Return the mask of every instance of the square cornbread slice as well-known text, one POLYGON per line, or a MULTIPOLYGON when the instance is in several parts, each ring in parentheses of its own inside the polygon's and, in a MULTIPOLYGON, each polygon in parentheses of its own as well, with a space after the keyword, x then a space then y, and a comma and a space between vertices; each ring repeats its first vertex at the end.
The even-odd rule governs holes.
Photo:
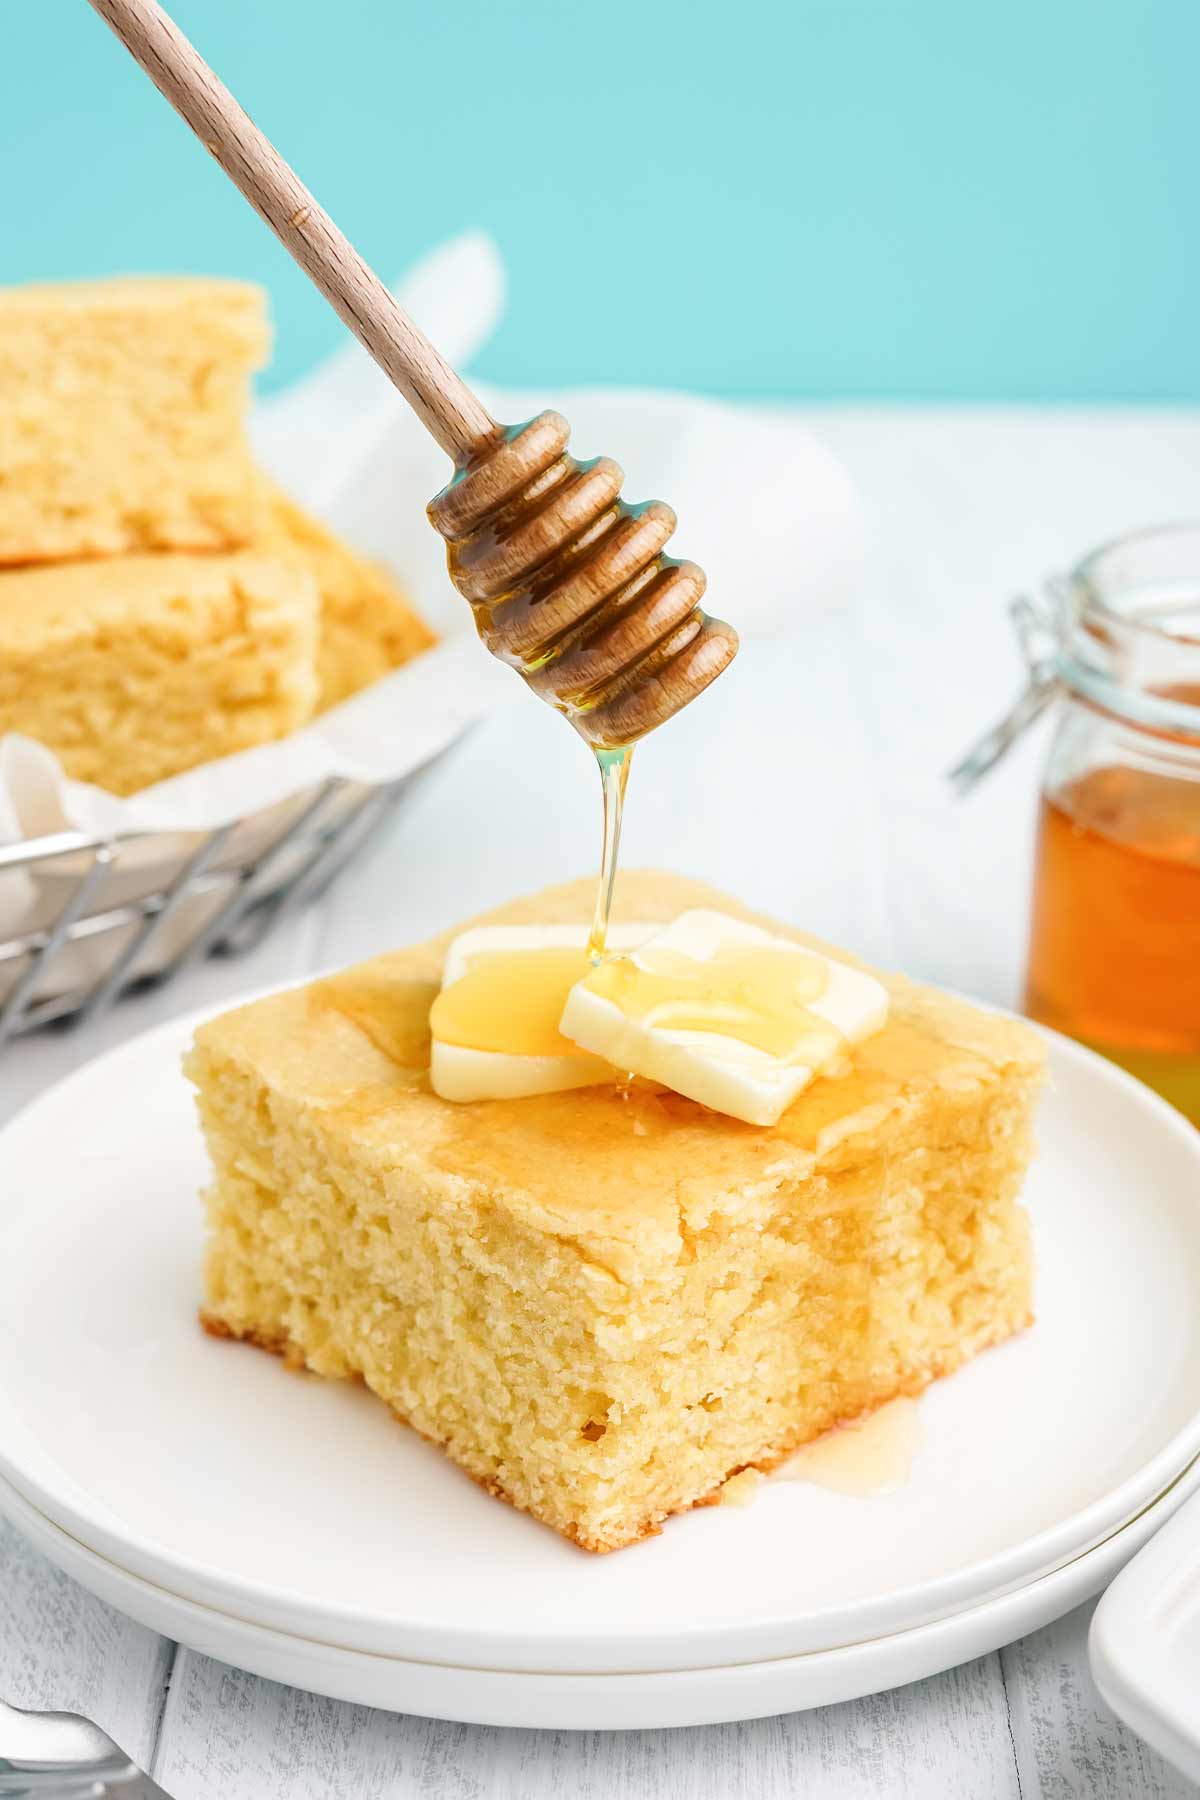
POLYGON ((319 711, 350 696, 431 646, 437 639, 402 589, 386 571, 364 558, 277 489, 271 492, 268 522, 255 543, 264 553, 293 558, 315 575, 322 605, 318 651, 319 711))
MULTIPOLYGON (((855 1052, 850 1074, 814 1082, 772 1129, 747 1126, 668 1093, 599 1087, 529 1099, 453 1105, 428 1088, 426 1020, 448 939, 442 938, 234 1011, 200 1028, 188 1062, 215 1171, 208 1206, 205 1322, 212 1331, 257 1343, 327 1376, 359 1376, 406 1421, 440 1445, 476 1480, 592 1551, 612 1550, 657 1530, 665 1516, 711 1499, 728 1476, 751 1465, 767 1468, 830 1426, 925 1385, 1031 1322, 1031 1259, 1027 1216, 1016 1200, 1031 1148, 1030 1118, 1042 1063, 1041 1042, 1023 1025, 894 978, 889 1024, 855 1052)), ((756 917, 706 885, 642 872, 623 879, 618 914, 629 922, 665 921, 694 906, 756 917)), ((595 888, 581 881, 508 906, 478 922, 588 921, 595 888)))
POLYGON ((241 282, 180 277, 132 277, 0 290, 0 564, 157 550, 221 550, 246 544, 265 515, 265 495, 244 432, 252 372, 265 362, 270 341, 263 291, 241 282))
POLYGON ((0 732, 22 732, 55 750, 68 774, 124 796, 203 762, 282 736, 311 717, 316 701, 317 591, 312 575, 297 566, 244 554, 217 556, 168 555, 105 559, 0 572, 0 732))

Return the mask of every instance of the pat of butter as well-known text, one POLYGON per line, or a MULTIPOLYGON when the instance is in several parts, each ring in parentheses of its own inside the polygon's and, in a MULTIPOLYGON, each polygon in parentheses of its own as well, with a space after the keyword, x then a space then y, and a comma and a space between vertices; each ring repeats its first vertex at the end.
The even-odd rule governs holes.
MULTIPOLYGON (((459 1102, 526 1097, 614 1081, 615 1072, 608 1062, 560 1036, 558 1022, 571 984, 588 971, 586 924, 477 927, 461 934, 447 947, 441 991, 431 1010, 430 1084, 441 1098, 459 1102)), ((650 924, 612 926, 608 940, 615 951, 632 950, 657 929, 650 924)))
POLYGON ((626 956, 613 958, 593 969, 571 987, 561 1019, 562 1035, 615 1067, 660 1083, 713 1109, 753 1124, 771 1126, 814 1077, 837 1064, 848 1048, 880 1030, 887 1020, 888 992, 876 978, 788 939, 717 912, 695 910, 681 915, 626 956))

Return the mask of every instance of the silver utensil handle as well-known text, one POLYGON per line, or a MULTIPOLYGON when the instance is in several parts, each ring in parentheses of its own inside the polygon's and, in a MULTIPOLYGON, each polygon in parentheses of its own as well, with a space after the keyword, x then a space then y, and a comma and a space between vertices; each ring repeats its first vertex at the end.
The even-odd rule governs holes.
POLYGON ((113 1741, 100 1728, 77 1714, 58 1712, 31 1712, 0 1702, 0 1797, 45 1796, 45 1800, 75 1800, 75 1796, 95 1796, 101 1788, 130 1794, 129 1783, 140 1780, 140 1773, 113 1741))

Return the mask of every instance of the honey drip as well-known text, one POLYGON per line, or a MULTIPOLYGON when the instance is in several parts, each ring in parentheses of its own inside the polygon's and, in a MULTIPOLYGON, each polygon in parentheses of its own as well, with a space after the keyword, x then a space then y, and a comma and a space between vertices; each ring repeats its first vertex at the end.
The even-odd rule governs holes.
POLYGON ((835 1428, 797 1451, 775 1474, 775 1480, 808 1482, 841 1494, 875 1498, 894 1491, 906 1482, 921 1441, 920 1415, 916 1400, 900 1395, 861 1420, 835 1428))
POLYGON ((618 862, 624 801, 633 747, 596 751, 602 784, 603 816, 602 856, 593 918, 586 947, 484 952, 473 957, 466 973, 437 996, 430 1013, 430 1027, 442 1042, 478 1050, 528 1056, 558 1056, 577 1053, 577 1046, 562 1036, 558 1026, 569 990, 605 959, 618 862))
POLYGON ((1032 1016, 1093 1046, 1157 1089, 1195 1123, 1200 1124, 1200 782, 1130 766, 1093 769, 1041 804, 1026 1005, 1032 1016))
POLYGON ((602 855, 596 902, 587 948, 587 957, 595 964, 605 958, 618 862, 625 796, 632 757, 632 746, 609 750, 597 750, 596 755, 601 777, 603 798, 603 822, 602 855))

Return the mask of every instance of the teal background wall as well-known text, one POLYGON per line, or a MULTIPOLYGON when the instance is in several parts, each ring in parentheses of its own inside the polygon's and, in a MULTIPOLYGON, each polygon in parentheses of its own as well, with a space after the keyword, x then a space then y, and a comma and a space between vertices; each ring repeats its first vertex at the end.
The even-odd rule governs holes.
MULTIPOLYGON (((456 229, 482 225, 496 236, 512 273, 509 315, 477 367, 492 379, 529 384, 582 380, 648 381, 726 394, 935 399, 1200 401, 1200 151, 1196 123, 1200 4, 1190 0, 598 0, 176 0, 175 16, 385 276, 456 229)), ((340 326, 82 0, 36 0, 0 21, 0 281, 156 267, 257 277, 271 287, 280 335, 273 380, 297 373, 338 342, 340 326)))

